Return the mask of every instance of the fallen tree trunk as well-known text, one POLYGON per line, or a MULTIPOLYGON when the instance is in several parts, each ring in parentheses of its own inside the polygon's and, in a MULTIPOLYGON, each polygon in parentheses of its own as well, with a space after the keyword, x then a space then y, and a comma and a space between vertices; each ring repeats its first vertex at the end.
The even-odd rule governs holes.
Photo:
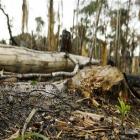
POLYGON ((130 85, 136 87, 140 88, 140 76, 138 75, 134 75, 126 74, 127 79, 130 85))
POLYGON ((60 71, 58 72, 44 73, 46 74, 42 73, 33 73, 19 74, 6 72, 2 71, 4 70, 0 71, 1 75, 0 73, 1 77, 0 75, 0 83, 2 82, 6 82, 7 80, 7 83, 10 79, 10 81, 14 79, 14 81, 21 80, 27 80, 36 79, 36 78, 40 81, 42 81, 42 77, 43 79, 58 77, 71 77, 75 75, 76 75, 76 72, 77 74, 79 70, 79 66, 78 61, 74 60, 71 56, 67 55, 66 54, 67 59, 68 57, 70 61, 71 59, 71 63, 72 61, 74 65, 75 63, 75 67, 73 71, 71 72, 60 71), (7 75, 4 75, 5 74, 7 75))
MULTIPOLYGON (((7 71, 19 73, 47 73, 59 71, 71 71, 74 69, 75 65, 73 62, 65 57, 65 53, 59 52, 45 52, 37 51, 29 49, 22 47, 18 47, 7 45, 0 45, 0 69, 3 69, 7 71)), ((68 55, 75 60, 76 60, 79 65, 79 66, 83 66, 87 64, 88 64, 90 58, 81 56, 70 54, 68 55)), ((93 60, 93 58, 91 64, 99 64, 99 61, 97 60, 93 60)))

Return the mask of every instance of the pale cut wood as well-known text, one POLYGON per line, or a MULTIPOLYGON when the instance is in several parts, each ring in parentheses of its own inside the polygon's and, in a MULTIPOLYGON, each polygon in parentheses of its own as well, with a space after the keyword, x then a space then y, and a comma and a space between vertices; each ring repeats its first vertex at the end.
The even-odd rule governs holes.
MULTIPOLYGON (((65 53, 61 52, 44 52, 28 49, 29 48, 7 45, 0 44, 0 69, 4 69, 6 71, 21 73, 47 73, 59 71, 72 71, 76 65, 71 62, 71 61, 66 58, 65 57, 65 53)), ((70 54, 69 54, 71 58, 73 58, 78 62, 79 66, 83 66, 87 64, 88 64, 90 58, 81 56, 70 54)), ((99 61, 97 60, 92 59, 92 64, 99 64, 99 61)))
POLYGON ((86 118, 86 117, 90 118, 95 121, 103 121, 104 120, 104 116, 102 115, 92 113, 88 112, 84 112, 77 110, 72 113, 74 116, 79 116, 81 118, 86 118))

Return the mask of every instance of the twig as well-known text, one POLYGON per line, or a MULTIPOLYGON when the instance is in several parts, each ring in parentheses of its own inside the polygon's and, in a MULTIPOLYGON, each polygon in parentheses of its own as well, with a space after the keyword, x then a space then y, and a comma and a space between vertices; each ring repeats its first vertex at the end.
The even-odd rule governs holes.
POLYGON ((37 112, 38 109, 33 108, 31 112, 28 117, 27 117, 24 125, 22 131, 22 140, 24 140, 24 134, 26 130, 27 126, 36 112, 37 112))
POLYGON ((110 128, 96 128, 98 129, 86 130, 81 130, 87 133, 91 133, 98 132, 110 131, 112 129, 110 128))
POLYGON ((89 97, 85 97, 85 98, 80 99, 75 102, 78 103, 85 101, 83 100, 91 99, 89 97))

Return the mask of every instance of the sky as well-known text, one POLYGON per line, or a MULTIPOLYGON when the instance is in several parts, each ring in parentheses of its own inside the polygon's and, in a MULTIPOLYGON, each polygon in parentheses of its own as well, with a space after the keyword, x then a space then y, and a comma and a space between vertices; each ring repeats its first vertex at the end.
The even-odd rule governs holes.
MULTIPOLYGON (((34 31, 35 33, 36 25, 35 18, 41 16, 42 18, 45 22, 45 26, 43 31, 43 35, 47 35, 47 11, 48 13, 47 4, 48 0, 28 0, 29 10, 29 22, 28 26, 29 32, 34 31)), ((2 4, 3 7, 4 5, 5 12, 7 12, 11 20, 12 29, 13 35, 16 35, 21 33, 22 9, 22 0, 0 0, 2 4)), ((65 28, 69 30, 69 29, 72 25, 73 17, 73 11, 76 7, 76 4, 77 0, 63 0, 63 17, 62 21, 63 23, 63 27, 61 28, 65 28)), ((7 27, 6 18, 0 10, 0 39, 5 38, 9 39, 9 35, 7 27)), ((139 29, 140 27, 140 22, 137 22, 136 18, 130 25, 131 26, 139 29)), ((60 1, 62 0, 54 0, 54 8, 56 12, 58 8, 58 3, 60 6, 60 1)), ((114 4, 115 0, 108 0, 111 6, 115 7, 114 4)), ((125 0, 119 0, 124 3, 127 1, 125 0)), ((135 7, 134 10, 138 11, 135 7)), ((85 0, 88 1, 90 0, 85 0)), ((60 9, 61 11, 61 6, 60 9)), ((136 31, 138 31, 137 29, 136 31)))
MULTIPOLYGON (((36 25, 35 18, 41 16, 42 18, 45 22, 44 30, 43 31, 43 35, 47 35, 47 11, 48 13, 47 4, 48 0, 28 0, 29 10, 29 22, 28 26, 29 32, 34 31, 35 33, 36 25)), ((11 21, 13 35, 16 35, 21 33, 21 29, 22 13, 22 0, 1 0, 2 6, 4 7, 5 11, 9 16, 11 21)), ((63 17, 62 21, 63 23, 63 27, 61 28, 65 28, 69 30, 72 25, 73 17, 73 11, 76 5, 76 0, 63 0, 63 17)), ((4 38, 4 39, 8 39, 9 37, 9 35, 7 27, 6 18, 0 10, 0 40, 4 38)), ((60 4, 60 0, 54 0, 54 8, 56 12, 58 8, 58 4, 60 4)))
MULTIPOLYGON (((29 10, 29 17, 28 32, 31 33, 32 31, 35 32, 36 26, 35 18, 41 16, 45 23, 45 25, 42 32, 43 35, 47 36, 47 14, 48 10, 47 6, 48 0, 28 0, 29 10)), ((22 13, 22 0, 0 0, 5 10, 5 11, 9 16, 11 21, 12 29, 13 36, 21 33, 21 29, 22 13)), ((76 4, 77 0, 63 0, 63 18, 61 19, 63 23, 62 29, 66 28, 68 30, 72 27, 73 17, 73 11, 76 7, 76 4)), ((9 33, 7 27, 6 18, 0 10, 0 40, 2 39, 6 39, 8 43, 9 36, 9 33)), ((136 29, 136 30, 140 35, 140 21, 137 20, 137 18, 133 18, 133 22, 130 23, 129 26, 136 29)), ((57 11, 58 9, 58 5, 60 5, 60 1, 62 0, 54 0, 54 10, 57 11)), ((115 8, 115 4, 114 4, 116 0, 108 0, 110 5, 115 8)), ((138 14, 139 8, 134 6, 133 11, 131 14, 135 13, 138 14)), ((120 0, 121 3, 124 3, 128 0, 120 0)), ((90 0, 85 0, 88 1, 90 0)), ((132 0, 134 1, 136 0, 132 0)), ((61 10, 61 7, 60 8, 61 10)))

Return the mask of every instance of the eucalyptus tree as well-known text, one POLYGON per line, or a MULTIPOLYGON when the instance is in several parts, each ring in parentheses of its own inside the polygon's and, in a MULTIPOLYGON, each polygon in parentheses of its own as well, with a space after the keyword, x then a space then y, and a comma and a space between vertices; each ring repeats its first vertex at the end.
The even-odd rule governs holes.
POLYGON ((36 31, 38 35, 39 36, 42 31, 42 29, 45 24, 45 23, 42 18, 43 17, 36 17, 35 19, 37 27, 36 25, 36 31))
POLYGON ((90 62, 93 56, 93 52, 94 53, 94 57, 101 57, 99 56, 100 52, 99 54, 99 49, 98 49, 96 41, 97 37, 96 38, 97 34, 97 33, 100 29, 101 31, 101 27, 103 30, 104 26, 103 28, 104 25, 101 25, 101 18, 100 18, 104 13, 102 15, 102 10, 108 7, 108 5, 107 0, 101 0, 91 1, 89 2, 85 0, 84 2, 87 2, 88 4, 82 8, 80 12, 82 12, 80 13, 84 15, 83 16, 87 18, 90 22, 89 27, 90 32, 92 33, 92 37, 90 37, 90 40, 92 40, 92 44, 91 44, 92 46, 90 58, 90 62))
MULTIPOLYGON (((121 70, 126 71, 127 67, 129 67, 129 70, 127 70, 129 73, 131 64, 130 56, 131 42, 133 42, 133 31, 130 27, 129 24, 131 16, 130 13, 132 12, 131 9, 132 2, 133 1, 129 0, 125 3, 122 4, 120 0, 118 0, 117 7, 116 9, 112 10, 110 10, 109 16, 111 17, 110 26, 111 24, 112 32, 116 33, 112 36, 113 41, 112 39, 113 48, 114 58, 116 64, 121 70)), ((132 52, 131 53, 132 55, 132 52)))
MULTIPOLYGON (((79 6, 80 0, 77 0, 77 4, 76 13, 77 11, 76 18, 76 26, 77 24, 76 29, 76 34, 78 40, 79 38, 78 29, 78 25, 79 13, 79 6)), ((80 53, 80 48, 82 48, 78 46, 80 46, 79 41, 77 41, 77 46, 80 53)))
MULTIPOLYGON (((138 0, 135 1, 136 6, 138 6, 139 7, 138 20, 140 21, 140 1, 138 0)), ((140 44, 139 46, 139 62, 140 60, 140 44)), ((138 37, 139 42, 140 40, 139 35, 138 37)))
POLYGON ((23 0, 22 7, 22 33, 25 33, 23 32, 28 31, 28 19, 29 11, 28 7, 27 0, 23 0), (25 29, 26 27, 26 31, 25 29))
POLYGON ((54 10, 53 5, 54 7, 54 1, 53 0, 49 0, 48 3, 48 36, 47 34, 48 42, 48 49, 49 51, 53 51, 55 46, 54 45, 54 10))
MULTIPOLYGON (((60 14, 60 8, 58 3, 57 17, 57 20, 58 24, 56 36, 56 46, 59 47, 59 40, 60 30, 62 25, 61 21, 60 17, 61 19, 60 14)), ((61 1, 61 7, 63 11, 62 4, 63 6, 62 1, 62 0, 61 1)), ((63 15, 62 14, 62 16, 63 16, 63 15)))

